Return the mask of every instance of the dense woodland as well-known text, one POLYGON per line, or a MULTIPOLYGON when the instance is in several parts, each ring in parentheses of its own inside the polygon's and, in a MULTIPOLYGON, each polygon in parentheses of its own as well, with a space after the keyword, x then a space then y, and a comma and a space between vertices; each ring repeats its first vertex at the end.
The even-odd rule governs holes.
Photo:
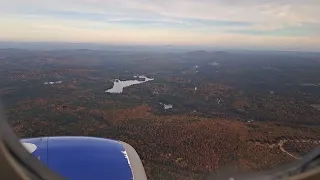
POLYGON ((6 114, 16 133, 21 137, 55 136, 62 135, 81 135, 111 138, 127 142, 136 149, 142 160, 149 179, 209 179, 216 176, 215 172, 230 166, 240 172, 249 172, 265 169, 296 160, 309 152, 320 143, 320 69, 320 54, 314 53, 282 52, 213 52, 202 51, 184 52, 120 51, 74 50, 47 51, 12 49, 1 49, 0 54, 0 91, 6 114), (127 87, 121 94, 111 94, 104 91, 113 86, 113 79, 128 80, 135 79, 134 75, 145 75, 155 80, 127 87), (171 104, 172 109, 164 109, 160 103, 171 104), (43 84, 51 81, 63 81, 58 84, 43 84))

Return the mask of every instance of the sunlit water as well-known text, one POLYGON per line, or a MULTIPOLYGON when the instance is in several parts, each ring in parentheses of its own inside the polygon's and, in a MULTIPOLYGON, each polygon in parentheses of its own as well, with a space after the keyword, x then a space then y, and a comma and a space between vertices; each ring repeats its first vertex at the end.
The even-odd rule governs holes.
POLYGON ((314 83, 302 83, 301 86, 305 86, 314 87, 320 87, 320 83, 312 84, 314 83))
POLYGON ((218 66, 220 64, 217 62, 212 62, 210 63, 209 64, 209 65, 214 66, 218 66))
POLYGON ((48 85, 52 84, 50 85, 55 84, 59 84, 63 82, 61 81, 58 81, 54 82, 46 82, 43 84, 47 85, 50 84, 48 85))
MULTIPOLYGON (((114 84, 112 88, 105 91, 105 92, 112 93, 122 93, 124 88, 132 85, 139 84, 154 80, 154 78, 149 78, 145 76, 138 76, 138 77, 145 80, 141 81, 137 80, 128 80, 122 81, 118 79, 116 79, 114 80, 114 84)), ((137 76, 133 76, 136 78, 137 76)))
POLYGON ((163 104, 163 107, 165 110, 173 108, 173 105, 169 104, 160 103, 162 106, 163 104))

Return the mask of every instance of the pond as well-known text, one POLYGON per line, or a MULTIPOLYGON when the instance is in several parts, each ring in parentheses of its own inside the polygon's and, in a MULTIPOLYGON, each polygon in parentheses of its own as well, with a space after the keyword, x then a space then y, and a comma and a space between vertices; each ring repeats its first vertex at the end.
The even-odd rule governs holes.
POLYGON ((164 106, 163 107, 165 110, 173 108, 173 105, 170 104, 158 103, 164 106))

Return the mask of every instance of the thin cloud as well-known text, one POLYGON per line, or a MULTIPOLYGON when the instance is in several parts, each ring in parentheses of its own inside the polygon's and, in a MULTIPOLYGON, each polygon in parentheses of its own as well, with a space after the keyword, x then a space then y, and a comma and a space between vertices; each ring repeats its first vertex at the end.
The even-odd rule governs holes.
POLYGON ((0 15, 1 26, 0 33, 0 39, 16 38, 35 39, 37 34, 47 41, 57 38, 84 41, 94 40, 106 42, 110 41, 114 42, 118 40, 105 33, 121 36, 118 32, 123 33, 119 41, 124 42, 140 42, 161 43, 166 40, 170 43, 194 43, 215 44, 218 40, 239 45, 244 44, 242 37, 248 39, 260 46, 270 46, 271 42, 280 44, 284 46, 292 46, 289 42, 303 41, 303 45, 307 47, 309 41, 312 46, 318 43, 320 48, 320 0, 245 0, 241 1, 237 0, 178 0, 174 1, 164 0, 59 0, 52 1, 46 0, 13 0, 7 1, 1 0, 0 15), (50 27, 59 31, 58 33, 44 27, 50 27), (24 29, 24 31, 15 30, 10 32, 9 30, 19 28, 24 29), (77 34, 70 34, 73 30, 77 34), (96 33, 93 36, 87 33, 96 33), (30 33, 34 35, 30 38, 30 33))

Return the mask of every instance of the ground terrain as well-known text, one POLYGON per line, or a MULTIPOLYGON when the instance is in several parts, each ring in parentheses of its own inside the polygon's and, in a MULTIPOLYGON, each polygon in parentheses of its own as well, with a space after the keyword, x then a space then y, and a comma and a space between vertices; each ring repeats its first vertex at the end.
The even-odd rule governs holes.
POLYGON ((230 166, 240 172, 250 172, 269 168, 299 159, 316 147, 320 142, 320 54, 314 53, 282 52, 254 52, 204 51, 170 52, 87 50, 62 50, 50 51, 11 49, 1 49, 0 54, 0 91, 6 114, 16 133, 21 137, 72 135, 104 137, 124 141, 132 145, 138 152, 146 169, 147 175, 150 179, 209 179, 214 176, 216 171, 230 166), (104 91, 113 86, 113 79, 127 80, 134 79, 134 75, 144 75, 155 80, 125 88, 122 94, 111 94, 104 91), (172 109, 164 109, 160 103, 171 104, 172 109), (44 83, 62 81, 61 83, 49 84, 44 83))

